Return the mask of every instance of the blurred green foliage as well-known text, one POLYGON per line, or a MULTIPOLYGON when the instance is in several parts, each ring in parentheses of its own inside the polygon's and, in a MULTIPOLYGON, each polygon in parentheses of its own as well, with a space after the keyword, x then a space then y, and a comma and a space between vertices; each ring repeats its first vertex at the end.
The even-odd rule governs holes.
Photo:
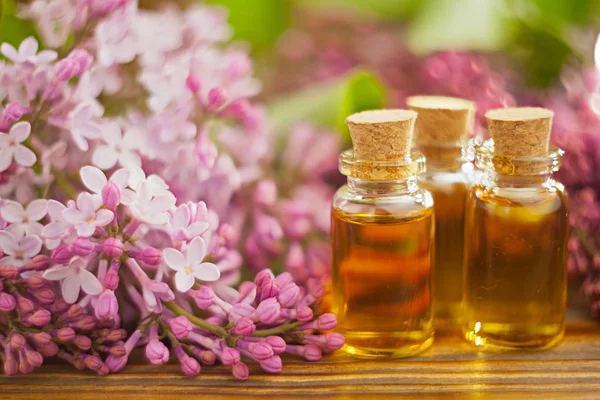
POLYGON ((7 42, 15 46, 17 46, 24 39, 30 36, 36 36, 36 32, 32 23, 21 19, 16 14, 16 6, 14 0, 0 0, 0 42, 7 42))

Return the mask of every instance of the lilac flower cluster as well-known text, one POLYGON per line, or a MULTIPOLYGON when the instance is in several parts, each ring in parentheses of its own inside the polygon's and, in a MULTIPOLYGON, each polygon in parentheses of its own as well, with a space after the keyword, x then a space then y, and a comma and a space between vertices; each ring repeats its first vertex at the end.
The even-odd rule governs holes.
POLYGON ((221 9, 195 6, 182 10, 170 4, 158 10, 139 8, 136 0, 37 0, 24 5, 19 12, 34 22, 47 48, 40 51, 38 42, 30 36, 17 47, 3 42, 0 51, 9 62, 0 64, 0 309, 0 352, 6 374, 29 372, 46 358, 57 355, 80 369, 87 368, 102 374, 122 370, 135 346, 145 346, 147 358, 154 364, 166 363, 173 352, 187 376, 199 373, 200 363, 208 365, 218 361, 231 366, 235 377, 246 380, 249 372, 244 360, 256 360, 268 373, 281 371, 280 353, 287 352, 314 360, 344 344, 342 335, 320 332, 335 328, 333 314, 313 315, 313 306, 324 292, 328 251, 324 249, 326 209, 317 209, 331 193, 323 182, 335 167, 328 158, 338 145, 330 136, 319 139, 328 150, 323 156, 287 163, 286 170, 306 174, 299 188, 290 183, 279 195, 274 177, 265 177, 273 162, 273 143, 262 108, 249 100, 261 87, 252 74, 252 64, 244 50, 226 43, 231 33, 221 9), (244 282, 236 289, 244 257, 258 273, 255 282, 244 282), (287 253, 292 274, 262 271, 287 253), (283 233, 290 235, 292 245, 286 246, 283 233), (311 235, 316 223, 321 230, 311 235))

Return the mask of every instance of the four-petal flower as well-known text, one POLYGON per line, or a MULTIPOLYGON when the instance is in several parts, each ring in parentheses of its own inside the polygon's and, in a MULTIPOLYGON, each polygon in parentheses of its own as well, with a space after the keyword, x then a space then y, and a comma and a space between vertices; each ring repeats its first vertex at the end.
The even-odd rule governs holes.
POLYGON ((185 292, 191 289, 196 279, 207 281, 214 281, 218 280, 220 276, 220 272, 218 268, 215 264, 203 261, 206 256, 206 244, 202 238, 197 237, 184 248, 185 255, 179 251, 173 248, 167 248, 163 250, 163 254, 164 260, 168 267, 176 271, 175 278, 175 285, 179 292, 185 292))

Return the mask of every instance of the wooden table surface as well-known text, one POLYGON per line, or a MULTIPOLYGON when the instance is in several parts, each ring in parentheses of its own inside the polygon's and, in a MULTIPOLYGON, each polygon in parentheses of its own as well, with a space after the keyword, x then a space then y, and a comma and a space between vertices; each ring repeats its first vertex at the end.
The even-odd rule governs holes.
POLYGON ((76 371, 68 365, 44 365, 42 369, 32 374, 13 377, 0 376, 0 399, 31 399, 35 398, 76 400, 125 399, 136 400, 209 398, 214 399, 237 398, 321 398, 330 397, 342 399, 359 398, 420 398, 485 399, 489 398, 566 399, 600 399, 600 323, 575 319, 569 322, 565 339, 558 347, 547 351, 491 354, 475 351, 458 337, 458 333, 439 335, 433 347, 418 357, 403 360, 383 361, 358 361, 340 353, 319 362, 311 363, 293 359, 284 360, 284 371, 277 375, 265 375, 255 366, 251 367, 251 378, 245 383, 235 381, 224 367, 206 368, 197 378, 186 378, 180 373, 177 363, 157 368, 140 362, 128 366, 123 372, 101 378, 93 374, 76 371))

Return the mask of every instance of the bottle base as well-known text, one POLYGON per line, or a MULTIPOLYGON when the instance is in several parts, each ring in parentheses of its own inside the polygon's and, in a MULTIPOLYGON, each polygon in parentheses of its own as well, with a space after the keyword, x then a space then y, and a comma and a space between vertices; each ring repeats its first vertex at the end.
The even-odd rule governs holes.
POLYGON ((389 333, 375 332, 342 332, 347 340, 342 350, 355 357, 376 359, 385 358, 404 358, 414 356, 428 349, 433 344, 433 333, 415 332, 389 333))
POLYGON ((539 351, 548 349, 558 344, 562 339, 564 335, 564 326, 561 324, 540 325, 530 329, 517 329, 513 324, 486 324, 483 330, 481 325, 475 324, 475 329, 463 330, 464 338, 479 349, 485 351, 499 352, 521 350, 539 351))

